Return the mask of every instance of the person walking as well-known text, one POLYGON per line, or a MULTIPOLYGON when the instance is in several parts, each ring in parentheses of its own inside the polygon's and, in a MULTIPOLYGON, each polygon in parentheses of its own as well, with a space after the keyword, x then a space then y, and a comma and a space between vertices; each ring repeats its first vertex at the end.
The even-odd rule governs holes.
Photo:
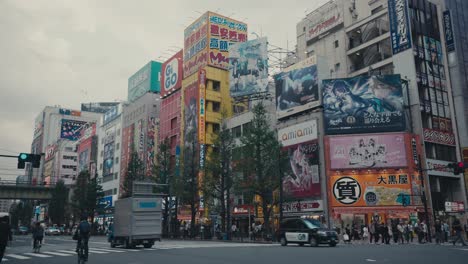
POLYGON ((440 220, 437 219, 434 225, 435 234, 436 238, 436 244, 440 244, 444 242, 443 233, 442 225, 440 221, 440 220))
POLYGON ((398 234, 398 238, 397 240, 401 241, 401 244, 404 244, 405 239, 404 238, 404 233, 405 231, 404 226, 402 222, 398 222, 397 226, 398 234))
POLYGON ((42 246, 43 239, 44 235, 44 230, 40 223, 38 222, 36 222, 35 227, 32 232, 33 240, 33 250, 35 250, 42 246))
POLYGON ((422 224, 418 219, 418 221, 415 225, 414 230, 416 234, 418 237, 418 243, 422 244, 424 243, 423 241, 423 237, 422 224))
POLYGON ((351 243, 351 231, 349 225, 349 224, 345 227, 345 231, 343 235, 343 239, 344 243, 351 243))
POLYGON ((374 237, 375 239, 376 234, 375 234, 376 232, 375 225, 373 220, 372 219, 369 225, 368 232, 369 230, 369 241, 371 245, 373 242, 374 237))
POLYGON ((389 230, 387 224, 386 224, 382 222, 380 226, 380 234, 382 238, 382 244, 389 244, 390 239, 389 236, 389 230))
POLYGON ((391 221, 391 233, 393 237, 393 240, 395 244, 398 243, 399 237, 398 224, 398 220, 394 220, 396 221, 391 221))
POLYGON ((454 222, 453 220, 452 227, 453 231, 455 234, 455 239, 453 242, 454 247, 459 239, 460 240, 463 246, 467 246, 467 245, 464 240, 462 233, 462 227, 459 219, 455 217, 454 222))
POLYGON ((365 242, 369 236, 369 232, 368 227, 364 225, 362 228, 362 235, 363 241, 365 244, 365 242))
POLYGON ((448 221, 444 221, 442 227, 443 227, 444 235, 444 241, 447 242, 448 242, 448 240, 450 232, 450 228, 447 222, 448 221))
POLYGON ((11 229, 9 223, 9 217, 7 216, 3 216, 5 217, 0 218, 0 262, 1 264, 5 251, 5 249, 9 241, 12 241, 12 236, 11 229))

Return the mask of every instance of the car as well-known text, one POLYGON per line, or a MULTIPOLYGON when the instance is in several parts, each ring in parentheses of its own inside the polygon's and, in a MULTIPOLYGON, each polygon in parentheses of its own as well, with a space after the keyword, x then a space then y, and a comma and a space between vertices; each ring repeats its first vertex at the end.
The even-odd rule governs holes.
POLYGON ((50 227, 46 229, 45 232, 46 235, 60 235, 61 233, 59 229, 55 227, 50 227))
POLYGON ((333 230, 325 228, 319 221, 313 219, 299 218, 293 219, 288 219, 282 222, 280 226, 279 237, 281 246, 286 246, 290 243, 296 243, 303 247, 304 244, 308 244, 312 247, 315 247, 321 244, 327 244, 332 247, 335 247, 339 241, 337 232, 333 230))
POLYGON ((20 226, 18 229, 18 234, 23 235, 27 235, 29 232, 29 228, 25 226, 20 226))

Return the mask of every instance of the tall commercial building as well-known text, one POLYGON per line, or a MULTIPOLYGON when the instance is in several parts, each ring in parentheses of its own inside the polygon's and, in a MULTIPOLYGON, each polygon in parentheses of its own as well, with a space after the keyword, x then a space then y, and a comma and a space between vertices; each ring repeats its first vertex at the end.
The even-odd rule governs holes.
MULTIPOLYGON (((47 106, 40 112, 35 121, 35 125, 31 149, 31 153, 39 154, 43 153, 45 154, 42 158, 40 168, 36 169, 27 163, 26 171, 30 182, 34 184, 45 181, 48 176, 48 182, 53 182, 59 179, 59 173, 53 181, 49 172, 46 173, 46 166, 45 158, 47 155, 47 150, 50 150, 55 145, 54 155, 58 150, 63 153, 74 152, 73 145, 80 137, 82 130, 99 121, 101 114, 89 112, 84 112, 62 108, 58 106, 51 107, 47 106)), ((65 169, 74 169, 67 166, 73 166, 68 163, 72 154, 64 154, 61 159, 68 160, 65 169)), ((69 175, 71 180, 73 178, 72 173, 67 173, 62 175, 69 175)), ((61 161, 54 164, 56 166, 63 163, 61 161)), ((50 159, 53 155, 49 155, 50 159)), ((52 166, 50 163, 48 166, 52 166)))

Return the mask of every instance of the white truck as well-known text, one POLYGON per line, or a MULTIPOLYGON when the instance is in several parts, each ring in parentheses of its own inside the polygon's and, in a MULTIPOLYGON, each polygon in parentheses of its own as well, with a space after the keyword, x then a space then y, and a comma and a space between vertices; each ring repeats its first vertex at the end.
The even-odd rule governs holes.
POLYGON ((118 245, 122 245, 126 248, 133 248, 138 245, 142 245, 146 248, 151 248, 156 240, 161 241, 162 201, 161 197, 131 197, 115 201, 115 207, 113 229, 112 234, 109 239, 110 245, 112 248, 118 245))

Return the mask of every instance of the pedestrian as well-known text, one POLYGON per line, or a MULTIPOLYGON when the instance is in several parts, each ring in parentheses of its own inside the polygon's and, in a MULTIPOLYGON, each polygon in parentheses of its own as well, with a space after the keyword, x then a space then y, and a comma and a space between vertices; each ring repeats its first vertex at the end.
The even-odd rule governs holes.
POLYGON ((351 243, 351 231, 349 225, 350 224, 346 225, 344 235, 343 233, 343 237, 344 243, 351 243))
POLYGON ((408 232, 409 240, 412 244, 413 243, 414 237, 414 223, 410 222, 408 224, 408 232))
POLYGON ((373 240, 375 236, 375 227, 374 222, 372 219, 371 222, 370 222, 368 230, 369 230, 369 241, 371 245, 373 242, 373 240))
POLYGON ((33 241, 33 250, 34 250, 39 246, 39 247, 42 246, 44 234, 44 230, 38 221, 37 223, 36 221, 35 227, 32 231, 33 241), (39 242, 39 245, 38 244, 39 242))
POLYGON ((9 218, 8 216, 4 216, 0 218, 0 262, 1 264, 5 251, 5 249, 8 243, 8 241, 12 241, 12 236, 11 229, 9 223, 9 218))
POLYGON ((462 233, 462 227, 459 219, 455 217, 454 222, 453 220, 452 227, 453 231, 455 234, 455 238, 453 242, 453 245, 456 245, 456 243, 459 239, 460 240, 463 246, 467 246, 467 245, 464 240, 462 233))
POLYGON ((439 244, 444 242, 443 232, 442 228, 442 224, 441 224, 439 219, 437 219, 434 225, 435 234, 436 238, 436 244, 439 244))
MULTIPOLYGON (((381 228, 378 221, 375 221, 374 226, 375 233, 374 234, 375 244, 378 244, 379 243, 379 239, 381 236, 380 237, 381 232, 381 228)), ((382 243, 383 241, 383 236, 382 238, 382 243)))
POLYGON ((396 239, 401 241, 401 244, 404 244, 405 239, 404 238, 404 231, 405 233, 404 225, 403 223, 399 221, 397 225, 398 239, 396 239))
POLYGON ((234 239, 237 235, 237 227, 235 223, 233 223, 231 227, 232 236, 234 239))
POLYGON ((448 242, 449 232, 450 234, 450 229, 448 224, 447 221, 444 221, 443 223, 444 237, 444 241, 447 242, 448 242))
POLYGON ((415 229, 414 227, 415 232, 418 237, 418 243, 423 244, 424 242, 423 243, 423 238, 422 223, 421 224, 419 220, 418 221, 415 225, 415 229))
POLYGON ((425 243, 429 241, 428 234, 428 227, 426 223, 424 222, 426 221, 422 221, 421 226, 422 224, 422 229, 421 227, 423 234, 423 238, 425 243))
POLYGON ((393 240, 395 244, 398 243, 399 237, 398 224, 398 220, 393 220, 395 221, 391 221, 391 232, 393 239, 393 240))
POLYGON ((388 244, 389 242, 389 233, 388 233, 389 231, 387 226, 383 221, 380 225, 380 234, 382 238, 382 244, 388 244))
MULTIPOLYGON (((369 236, 369 230, 367 226, 363 226, 362 231, 362 237, 364 242, 365 244, 365 242, 369 236)), ((370 239, 371 244, 372 243, 372 239, 370 239)))

